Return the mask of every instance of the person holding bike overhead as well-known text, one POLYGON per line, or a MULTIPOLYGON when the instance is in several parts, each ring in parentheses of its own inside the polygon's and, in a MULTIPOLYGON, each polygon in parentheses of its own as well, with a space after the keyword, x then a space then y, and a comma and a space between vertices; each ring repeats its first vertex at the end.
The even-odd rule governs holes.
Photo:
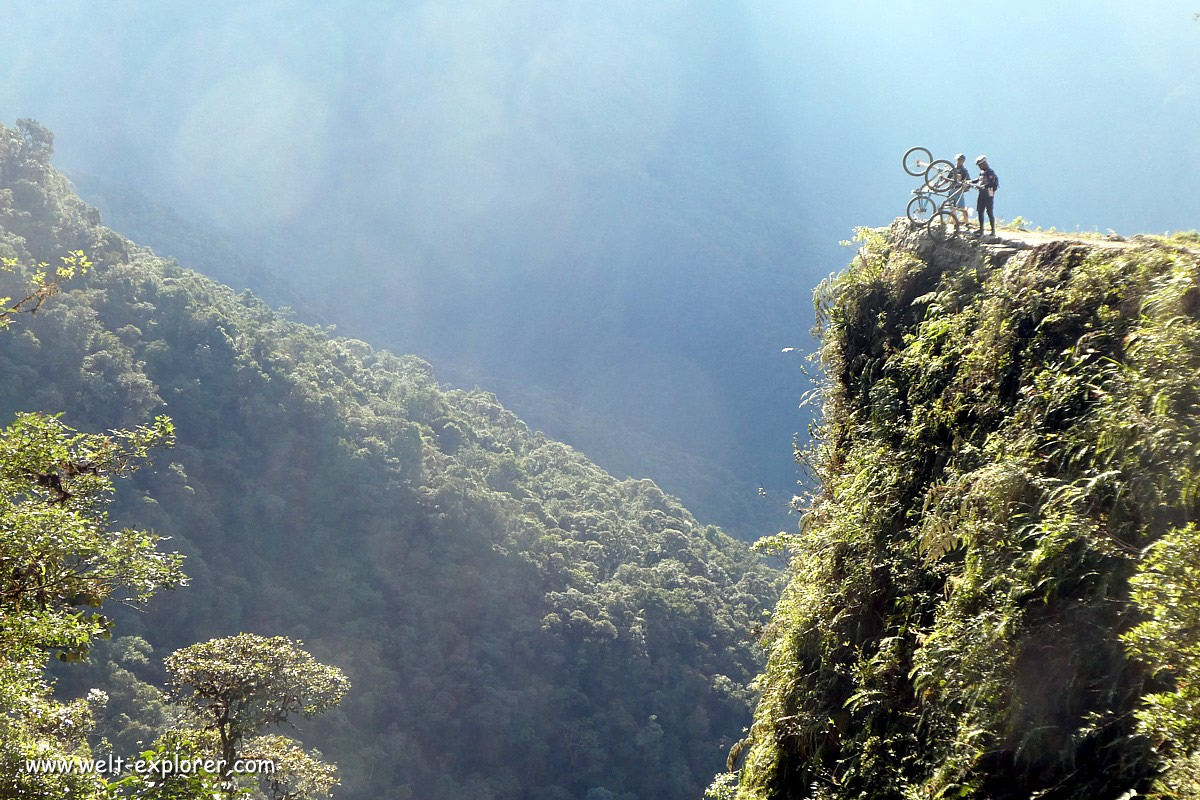
POLYGON ((964 197, 967 190, 971 186, 969 173, 965 165, 965 154, 959 153, 956 157, 956 162, 951 174, 955 187, 950 195, 950 204, 956 216, 961 212, 961 224, 965 225, 969 224, 969 216, 964 197))
POLYGON ((974 183, 979 191, 977 202, 977 215, 979 222, 979 230, 976 235, 978 237, 983 235, 984 215, 986 211, 991 227, 991 235, 995 236, 994 201, 994 196, 999 184, 997 174, 990 168, 986 155, 980 155, 975 161, 980 170, 979 176, 974 183))

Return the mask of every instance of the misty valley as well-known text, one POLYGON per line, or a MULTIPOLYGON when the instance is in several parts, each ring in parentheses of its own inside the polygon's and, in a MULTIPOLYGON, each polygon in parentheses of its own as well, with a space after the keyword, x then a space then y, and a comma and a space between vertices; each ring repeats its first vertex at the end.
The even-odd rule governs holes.
POLYGON ((49 0, 0 9, 6 64, 0 125, 0 800, 1200 800, 1200 244, 1192 189, 1200 178, 1200 17, 1188 10, 1077 0, 1047 6, 945 9, 931 3, 409 2, 166 5, 49 0))

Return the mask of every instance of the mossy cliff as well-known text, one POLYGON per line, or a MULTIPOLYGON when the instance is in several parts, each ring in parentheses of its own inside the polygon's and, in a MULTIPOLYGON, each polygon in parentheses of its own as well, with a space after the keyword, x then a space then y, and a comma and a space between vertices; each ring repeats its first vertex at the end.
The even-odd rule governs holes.
POLYGON ((741 772, 719 776, 709 796, 748 798, 1097 798, 1195 795, 1200 737, 1200 535, 1200 237, 1109 239, 1006 232, 989 245, 966 239, 940 243, 897 223, 890 230, 866 232, 851 266, 817 291, 825 412, 816 445, 805 455, 820 482, 797 534, 776 542, 791 558, 792 579, 767 634, 770 658, 753 727, 730 755, 741 772))

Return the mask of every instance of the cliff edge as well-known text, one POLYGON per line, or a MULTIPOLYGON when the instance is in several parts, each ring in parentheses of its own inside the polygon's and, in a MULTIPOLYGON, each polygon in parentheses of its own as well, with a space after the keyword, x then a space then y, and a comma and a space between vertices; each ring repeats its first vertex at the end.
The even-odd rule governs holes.
POLYGON ((1200 680, 1200 412, 1200 237, 1086 237, 1008 230, 991 239, 937 241, 899 221, 887 230, 864 231, 852 265, 816 291, 825 416, 815 444, 805 456, 820 483, 797 532, 774 543, 791 557, 791 580, 765 638, 771 655, 753 725, 730 755, 730 770, 710 787, 711 798, 1091 798, 1200 796, 1200 680))

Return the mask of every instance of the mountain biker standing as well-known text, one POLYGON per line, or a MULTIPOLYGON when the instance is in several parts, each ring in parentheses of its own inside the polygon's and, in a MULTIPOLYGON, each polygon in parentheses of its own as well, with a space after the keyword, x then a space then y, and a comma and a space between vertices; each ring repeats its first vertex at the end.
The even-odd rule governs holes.
POLYGON ((975 184, 979 191, 977 202, 977 215, 979 222, 979 231, 974 235, 978 237, 983 235, 984 215, 986 211, 991 227, 991 235, 995 236, 994 201, 994 196, 999 184, 997 175, 989 166, 986 155, 981 155, 975 160, 980 172, 975 184))
POLYGON ((965 154, 959 153, 956 157, 956 163, 951 173, 953 181, 956 185, 950 196, 950 203, 956 216, 961 212, 962 224, 967 225, 969 221, 969 214, 965 203, 964 196, 970 184, 970 176, 965 164, 965 154))

